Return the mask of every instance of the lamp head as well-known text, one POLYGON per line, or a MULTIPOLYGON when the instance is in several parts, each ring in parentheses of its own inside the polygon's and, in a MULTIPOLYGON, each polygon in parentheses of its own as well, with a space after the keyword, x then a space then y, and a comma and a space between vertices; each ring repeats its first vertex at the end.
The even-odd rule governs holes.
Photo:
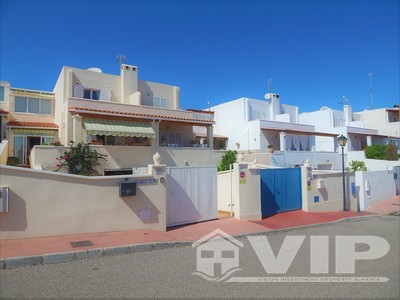
POLYGON ((341 147, 345 147, 348 139, 344 136, 342 135, 340 135, 337 139, 339 144, 341 147))

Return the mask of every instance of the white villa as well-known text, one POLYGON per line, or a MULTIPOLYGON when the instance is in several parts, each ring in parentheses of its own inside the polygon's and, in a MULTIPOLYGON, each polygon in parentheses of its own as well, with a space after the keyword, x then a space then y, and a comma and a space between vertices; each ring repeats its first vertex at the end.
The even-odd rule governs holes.
MULTIPOLYGON (((336 136, 341 134, 345 135, 348 139, 346 146, 347 151, 356 151, 363 150, 365 146, 369 146, 373 144, 385 144, 389 141, 394 141, 399 147, 400 133, 400 109, 397 108, 389 109, 367 110, 362 112, 353 113, 351 106, 346 104, 342 111, 332 109, 327 107, 323 107, 318 111, 303 113, 299 115, 300 122, 309 125, 315 126, 316 130, 332 134, 336 136)), ((336 140, 333 138, 317 136, 315 141, 316 151, 336 151, 338 146, 336 140)))
POLYGON ((180 87, 146 81, 138 80, 138 67, 122 64, 119 76, 102 73, 100 69, 93 68, 85 70, 68 67, 62 69, 54 89, 56 104, 55 121, 60 129, 60 138, 63 144, 67 144, 71 141, 76 142, 88 142, 93 144, 139 146, 151 146, 154 153, 158 151, 159 145, 170 147, 189 147, 193 136, 193 125, 205 127, 210 141, 212 140, 213 113, 200 111, 180 111, 180 87))
POLYGON ((265 96, 266 100, 262 100, 246 98, 241 98, 218 105, 210 108, 215 113, 214 117, 216 122, 214 129, 215 135, 228 136, 227 149, 249 150, 256 152, 266 152, 268 148, 283 151, 311 151, 315 150, 315 136, 325 136, 334 140, 336 134, 322 131, 317 131, 315 125, 299 122, 299 110, 297 106, 293 106, 282 104, 281 105, 279 95, 268 92, 265 96))
POLYGON ((9 82, 0 82, 0 118, 1 138, 2 142, 8 140, 7 152, 9 156, 14 156, 19 158, 19 163, 23 165, 29 165, 29 154, 31 149, 36 145, 48 144, 58 137, 58 126, 55 122, 54 114, 55 104, 55 96, 53 92, 15 88, 11 87, 9 82))
MULTIPOLYGON (((143 163, 149 163, 153 154, 162 151, 169 159, 168 163, 177 164, 172 158, 178 155, 164 149, 180 149, 193 146, 193 126, 203 128, 208 144, 200 147, 186 149, 186 156, 198 157, 199 150, 213 150, 213 112, 194 110, 180 110, 180 88, 175 86, 140 80, 138 78, 138 67, 122 63, 119 75, 104 74, 99 68, 82 69, 69 67, 63 67, 54 88, 53 92, 30 90, 11 87, 9 82, 0 82, 0 132, 2 140, 8 141, 7 146, 7 156, 18 156, 20 165, 30 165, 30 152, 33 146, 49 144, 56 139, 60 139, 61 144, 67 146, 71 143, 89 143, 93 145, 116 146, 133 146, 142 148, 141 153, 147 153, 143 163), (190 154, 191 149, 197 151, 195 156, 190 154)), ((213 154, 207 153, 204 159, 208 157, 213 154)))

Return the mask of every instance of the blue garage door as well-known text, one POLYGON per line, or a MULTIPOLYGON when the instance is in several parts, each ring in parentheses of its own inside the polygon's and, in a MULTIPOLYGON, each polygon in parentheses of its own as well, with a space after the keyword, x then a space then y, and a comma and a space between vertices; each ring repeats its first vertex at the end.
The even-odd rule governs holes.
POLYGON ((301 173, 301 168, 287 168, 285 169, 266 169, 260 170, 261 188, 261 201, 262 217, 264 218, 279 213, 300 209, 302 208, 301 173))

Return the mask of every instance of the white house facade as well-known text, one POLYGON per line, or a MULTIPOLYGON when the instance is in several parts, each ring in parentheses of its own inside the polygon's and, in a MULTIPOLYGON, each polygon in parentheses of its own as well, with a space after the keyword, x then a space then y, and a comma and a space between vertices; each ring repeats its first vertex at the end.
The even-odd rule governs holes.
MULTIPOLYGON (((315 126, 316 131, 319 131, 332 134, 332 137, 327 137, 317 136, 315 142, 316 151, 337 151, 338 144, 334 136, 342 134, 348 138, 346 146, 346 151, 358 151, 363 150, 365 146, 369 146, 373 144, 386 144, 389 136, 394 139, 399 138, 400 122, 392 121, 393 126, 388 126, 388 118, 378 118, 379 111, 384 113, 388 111, 385 109, 374 111, 367 111, 364 113, 353 113, 351 105, 345 104, 342 111, 332 109, 328 107, 323 107, 318 111, 303 113, 299 115, 300 122, 309 125, 315 126)), ((399 120, 397 114, 393 120, 399 120)), ((388 116, 382 113, 382 117, 388 116)))
POLYGON ((23 165, 29 165, 30 156, 30 150, 36 145, 48 144, 58 137, 58 127, 55 123, 55 118, 54 114, 55 108, 55 96, 52 92, 18 88, 12 87, 9 82, 0 81, 0 132, 1 140, 7 140, 7 150, 8 156, 13 156, 18 158, 18 164, 23 165))
POLYGON ((54 89, 56 102, 55 121, 60 129, 60 139, 63 144, 85 142, 94 144, 132 146, 151 146, 154 152, 158 151, 158 146, 173 147, 189 147, 193 137, 193 126, 204 126, 211 142, 212 140, 213 113, 189 110, 185 111, 180 110, 180 87, 146 81, 138 80, 138 67, 122 64, 120 70, 120 75, 104 74, 98 67, 85 70, 68 67, 63 67, 54 89))
POLYGON ((214 129, 215 134, 229 137, 227 145, 227 149, 248 150, 258 152, 265 152, 269 148, 282 151, 311 151, 315 150, 315 136, 320 135, 333 137, 333 134, 315 131, 315 126, 305 123, 299 122, 299 110, 297 106, 293 106, 282 104, 281 105, 279 95, 270 93, 266 93, 265 100, 261 100, 246 98, 242 98, 224 103, 210 108, 215 113, 214 117, 216 122, 214 129))
POLYGON ((369 110, 365 110, 361 112, 357 112, 353 115, 362 121, 367 128, 373 128, 377 130, 379 135, 387 138, 386 142, 396 143, 398 151, 400 151, 400 106, 395 106, 392 108, 385 108, 369 110))

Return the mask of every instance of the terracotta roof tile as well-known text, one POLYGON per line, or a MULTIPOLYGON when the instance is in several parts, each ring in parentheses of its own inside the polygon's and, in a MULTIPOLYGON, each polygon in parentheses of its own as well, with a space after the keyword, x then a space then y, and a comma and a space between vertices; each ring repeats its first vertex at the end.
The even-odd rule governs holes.
POLYGON ((195 109, 187 109, 187 111, 190 111, 200 113, 213 114, 216 112, 212 111, 206 111, 195 109))
POLYGON ((180 120, 193 122, 197 122, 202 121, 200 122, 214 123, 214 121, 212 120, 201 120, 190 118, 185 118, 172 116, 162 115, 148 114, 129 112, 120 112, 105 110, 101 110, 89 108, 73 107, 72 107, 68 109, 70 110, 68 111, 74 111, 78 110, 79 111, 96 112, 100 112, 112 114, 126 115, 135 116, 147 117, 156 118, 161 118, 175 120, 180 120))
POLYGON ((54 123, 35 122, 28 122, 14 121, 10 121, 6 124, 9 126, 29 127, 33 127, 48 128, 52 128, 57 129, 58 127, 59 126, 54 123))

